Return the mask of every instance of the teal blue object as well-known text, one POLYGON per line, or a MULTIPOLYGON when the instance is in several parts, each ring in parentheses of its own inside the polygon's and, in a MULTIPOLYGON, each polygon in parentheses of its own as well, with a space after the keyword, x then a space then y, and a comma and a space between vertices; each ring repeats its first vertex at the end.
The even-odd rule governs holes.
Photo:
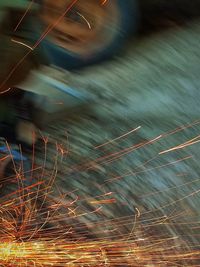
POLYGON ((0 148, 0 152, 7 154, 12 156, 14 160, 25 161, 27 160, 27 158, 23 156, 18 152, 15 150, 11 150, 13 149, 9 150, 6 146, 1 146, 0 148))

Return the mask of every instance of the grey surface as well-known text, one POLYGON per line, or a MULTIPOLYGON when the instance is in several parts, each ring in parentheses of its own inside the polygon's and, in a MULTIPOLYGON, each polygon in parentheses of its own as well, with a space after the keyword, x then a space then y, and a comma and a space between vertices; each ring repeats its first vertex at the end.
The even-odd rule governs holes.
POLYGON ((48 167, 51 171, 51 165, 54 161, 56 153, 62 158, 58 165, 58 173, 57 184, 61 184, 63 192, 71 192, 66 198, 72 200, 78 199, 75 205, 78 209, 87 213, 76 220, 88 225, 90 232, 99 237, 106 236, 121 238, 120 233, 128 237, 135 226, 132 236, 137 239, 147 238, 149 245, 158 251, 160 261, 142 264, 142 258, 135 266, 174 266, 178 264, 182 266, 192 266, 192 260, 188 255, 187 259, 166 261, 169 245, 156 243, 161 237, 174 238, 173 245, 173 255, 198 249, 199 244, 198 227, 200 216, 199 207, 200 169, 199 165, 200 157, 198 142, 189 145, 164 154, 159 153, 192 140, 197 142, 200 129, 199 121, 200 107, 199 85, 200 81, 199 69, 200 61, 200 24, 198 20, 182 27, 178 26, 170 30, 140 39, 132 44, 124 57, 112 62, 86 70, 79 74, 72 74, 66 78, 71 85, 93 92, 99 99, 92 112, 86 116, 79 113, 79 121, 74 121, 67 116, 55 125, 51 125, 46 134, 50 137, 48 152, 50 156, 48 167), (89 200, 94 199, 107 192, 112 192, 117 202, 111 205, 102 205, 102 213, 88 213, 98 207, 90 204, 89 200), (122 138, 113 140, 139 126, 139 130, 122 138), (61 156, 55 144, 62 144, 65 153, 61 156), (140 216, 134 225, 136 208, 140 211, 140 216), (106 146, 95 150, 95 146, 109 141, 106 146), (114 154, 125 149, 126 154, 114 154), (104 156, 114 153, 103 160, 98 158, 104 156), (118 225, 117 220, 125 220, 118 225), (115 233, 108 231, 117 228, 115 233), (102 225, 96 226, 101 221, 102 225), (145 231, 140 230, 143 226, 145 231))

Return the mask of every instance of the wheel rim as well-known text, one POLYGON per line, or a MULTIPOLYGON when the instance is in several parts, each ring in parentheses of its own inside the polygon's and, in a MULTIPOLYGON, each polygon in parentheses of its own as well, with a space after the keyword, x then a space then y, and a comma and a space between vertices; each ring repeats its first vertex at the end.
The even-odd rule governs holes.
POLYGON ((43 6, 42 19, 46 27, 53 25, 55 25, 49 34, 49 37, 52 42, 61 47, 75 53, 85 55, 89 54, 104 47, 112 40, 114 35, 118 29, 119 21, 119 15, 116 2, 115 0, 79 0, 67 13, 66 9, 72 1, 68 0, 45 0, 43 6), (64 16, 63 15, 66 12, 64 16))

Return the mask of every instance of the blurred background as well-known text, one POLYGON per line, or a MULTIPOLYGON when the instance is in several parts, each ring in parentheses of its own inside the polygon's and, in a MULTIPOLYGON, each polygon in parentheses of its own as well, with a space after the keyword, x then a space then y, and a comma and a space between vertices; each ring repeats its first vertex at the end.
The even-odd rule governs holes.
MULTIPOLYGON (((41 45, 48 57, 48 66, 40 71, 42 75, 50 77, 79 93, 83 92, 91 97, 90 102, 77 102, 69 109, 67 103, 71 103, 71 99, 56 104, 58 109, 52 108, 52 99, 47 87, 48 100, 43 100, 35 110, 34 122, 38 124, 40 137, 29 156, 34 166, 42 167, 42 173, 37 174, 37 179, 50 181, 56 177, 51 196, 57 204, 64 203, 60 211, 62 219, 51 222, 47 232, 60 231, 62 237, 66 225, 74 230, 66 239, 75 242, 94 242, 105 254, 81 265, 78 261, 77 266, 199 266, 199 232, 200 214, 199 210, 200 170, 199 165, 200 155, 199 150, 200 110, 199 106, 200 94, 199 86, 200 42, 200 0, 188 1, 142 0, 137 2, 133 0, 99 1, 89 0, 79 1, 71 6, 72 1, 58 1, 44 0, 38 5, 41 23, 36 28, 47 34, 41 45), (74 213, 66 209, 66 201, 70 207, 74 213), (113 240, 120 251, 114 249, 113 240)), ((42 95, 42 86, 33 90, 37 94, 42 95)), ((52 206, 52 199, 47 199, 52 206)), ((43 230, 40 225, 38 232, 43 230)))

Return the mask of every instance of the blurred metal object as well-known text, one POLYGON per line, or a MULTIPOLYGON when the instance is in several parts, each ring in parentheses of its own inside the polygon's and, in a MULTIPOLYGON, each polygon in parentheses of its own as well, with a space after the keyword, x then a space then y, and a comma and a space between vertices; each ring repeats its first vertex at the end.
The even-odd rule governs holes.
POLYGON ((35 124, 40 127, 43 127, 53 120, 57 120, 61 118, 61 116, 66 116, 76 111, 76 112, 84 107, 88 107, 95 99, 93 95, 83 90, 79 90, 72 87, 62 80, 56 79, 43 72, 42 70, 33 70, 25 81, 17 86, 27 92, 24 96, 27 102, 31 103, 32 111, 32 117, 35 124))
POLYGON ((89 55, 93 50, 95 51, 109 43, 115 33, 116 29, 120 23, 120 15, 117 6, 116 1, 106 1, 92 0, 74 1, 74 5, 71 0, 60 0, 56 1, 52 0, 43 0, 41 18, 45 25, 50 25, 55 24, 55 26, 50 33, 49 37, 57 45, 74 53, 85 56, 89 55), (72 7, 68 11, 67 6, 72 5, 72 7))
POLYGON ((1 40, 0 45, 0 55, 1 59, 0 64, 0 93, 7 93, 11 88, 15 86, 26 78, 30 70, 39 66, 42 61, 43 55, 42 51, 40 54, 40 47, 33 49, 32 48, 37 38, 36 28, 35 30, 34 26, 33 19, 36 19, 35 8, 36 6, 33 2, 29 8, 29 4, 31 2, 24 0, 8 1, 0 0, 0 36, 1 40), (28 9, 28 15, 22 20, 23 16, 28 9))
POLYGON ((86 103, 88 99, 85 95, 70 88, 67 85, 52 78, 46 73, 41 73, 41 66, 48 65, 48 56, 42 46, 36 45, 41 34, 37 22, 38 14, 35 12, 37 8, 33 1, 19 0, 14 1, 0 1, 0 55, 1 59, 0 64, 0 117, 1 135, 13 142, 24 142, 31 145, 33 128, 37 130, 32 123, 34 121, 34 125, 44 126, 44 121, 51 118, 52 120, 54 114, 62 112, 67 106, 68 110, 72 107, 77 106, 82 102, 86 103), (31 102, 32 109, 26 105, 31 102), (29 118, 29 109, 33 116, 29 118), (35 94, 28 94, 24 91, 31 92, 35 94), (23 94, 28 95, 23 100, 23 94), (45 116, 45 120, 41 119, 45 116), (27 12, 26 16, 23 15, 27 12), (38 71, 33 71, 38 69, 38 71), (18 89, 23 89, 23 91, 18 89))
POLYGON ((44 72, 42 66, 49 65, 48 56, 42 46, 39 46, 40 42, 37 44, 41 37, 40 28, 37 23, 38 14, 35 12, 37 8, 33 1, 31 2, 24 0, 20 1, 2 1, 0 4, 1 17, 0 24, 0 36, 1 40, 0 47, 0 55, 1 59, 0 64, 0 125, 6 126, 1 128, 0 134, 10 142, 19 143, 24 143, 31 146, 31 144, 36 142, 37 138, 37 127, 41 128, 53 120, 61 119, 60 117, 78 110, 84 106, 85 108, 93 98, 85 92, 79 91, 69 86, 64 82, 56 78, 51 78, 52 70, 49 75, 48 71, 44 72), (32 137, 34 132, 34 140, 32 137), (25 17, 26 12, 28 13, 25 17))

